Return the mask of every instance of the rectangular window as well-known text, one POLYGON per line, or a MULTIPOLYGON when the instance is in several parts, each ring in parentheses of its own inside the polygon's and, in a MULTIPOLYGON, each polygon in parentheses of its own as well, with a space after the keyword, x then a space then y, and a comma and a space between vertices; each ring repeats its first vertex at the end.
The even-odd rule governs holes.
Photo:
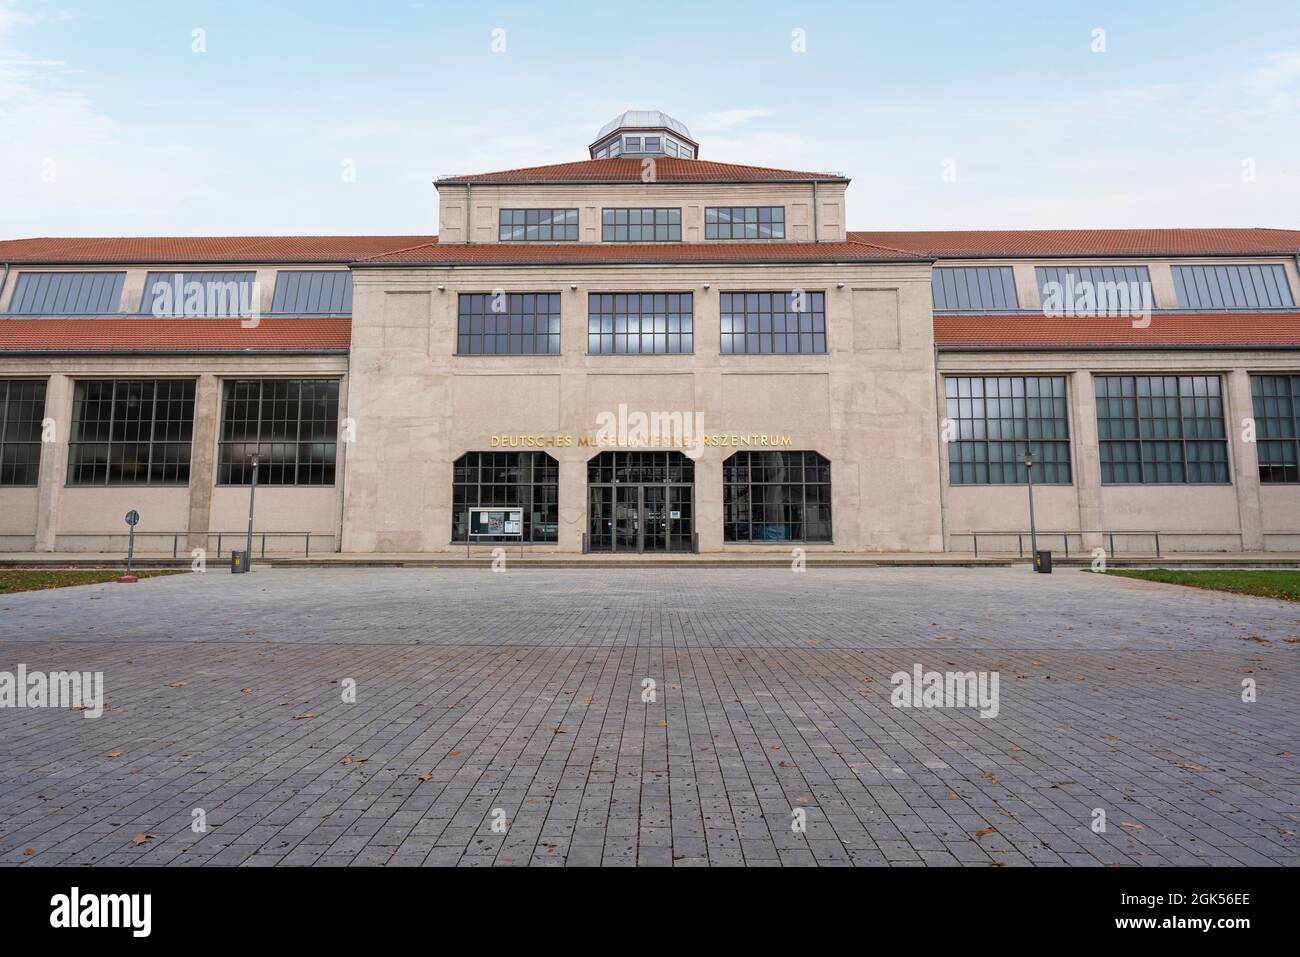
POLYGON ((693 293, 593 293, 589 295, 589 354, 606 354, 693 353, 693 293))
POLYGON ((785 239, 785 226, 784 207, 706 207, 705 214, 706 239, 714 240, 743 239, 785 239))
POLYGON ((1300 483, 1300 375, 1251 375, 1251 383, 1260 483, 1300 483))
POLYGON ((141 313, 161 317, 235 317, 251 315, 261 308, 256 295, 255 272, 176 272, 148 272, 142 299, 141 313))
POLYGON ((453 493, 452 542, 519 542, 521 536, 469 536, 469 512, 472 507, 518 507, 523 513, 522 541, 554 544, 558 539, 558 462, 543 452, 476 452, 467 452, 454 462, 453 493))
POLYGON ((576 241, 578 237, 578 209, 503 209, 499 209, 499 239, 503 242, 533 241, 543 242, 576 241))
POLYGON ((458 337, 457 352, 461 355, 558 355, 560 351, 561 297, 559 293, 512 293, 499 295, 487 294, 460 294, 458 309, 458 337))
POLYGON ((725 354, 756 353, 826 353, 826 336, 824 292, 722 292, 720 296, 721 352, 725 354))
POLYGON ((1292 308, 1295 304, 1284 267, 1279 264, 1263 264, 1241 265, 1229 264, 1225 265, 1209 265, 1173 266, 1172 270, 1179 308, 1196 309, 1247 309, 1292 308))
POLYGON ((38 478, 46 391, 46 382, 42 380, 0 380, 0 486, 36 486, 38 478))
POLYGON ((1012 267, 1008 266, 980 267, 937 267, 932 269, 933 307, 935 311, 1006 311, 1019 309, 1012 267))
POLYGON ((948 444, 950 485, 1028 483, 1028 472, 1023 460, 1027 448, 1032 452, 1036 484, 1070 484, 1071 466, 1065 378, 1060 376, 1027 377, 1001 376, 997 377, 945 377, 946 415, 954 432, 948 444))
POLYGON ((1208 484, 1228 482, 1228 458, 1220 380, 1217 376, 1096 376, 1095 386, 1102 479, 1103 484, 1208 484))
POLYGON ((58 316, 71 315, 98 315, 119 313, 125 272, 20 272, 18 276, 8 309, 9 314, 58 316))
POLYGON ((627 136, 625 139, 625 148, 627 153, 639 153, 641 149, 641 136, 627 136))
POLYGON ((792 452, 737 452, 723 462, 724 542, 794 541, 827 542, 832 541, 830 461, 814 451, 792 452))
POLYGON ((661 141, 660 137, 654 136, 645 136, 645 146, 644 148, 646 153, 658 152, 661 148, 661 141))
POLYGON ((302 316, 317 315, 350 315, 352 310, 353 286, 351 270, 282 270, 277 273, 271 313, 302 316))
POLYGON ((195 381, 162 379, 158 380, 82 380, 75 383, 67 478, 67 485, 185 485, 189 479, 194 410, 195 381))
POLYGON ((1081 302, 1086 284, 1091 287, 1091 300, 1097 304, 1097 311, 1102 314, 1115 314, 1116 303, 1122 303, 1136 308, 1153 304, 1148 266, 1061 266, 1035 267, 1041 303, 1049 303, 1048 283, 1058 284, 1059 300, 1063 305, 1081 302))
POLYGON ((602 212, 602 242, 660 242, 681 240, 681 208, 604 208, 602 212))
POLYGON ((337 446, 339 381, 334 379, 304 380, 229 380, 224 383, 217 484, 226 485, 251 484, 252 454, 258 452, 258 485, 334 485, 337 446))

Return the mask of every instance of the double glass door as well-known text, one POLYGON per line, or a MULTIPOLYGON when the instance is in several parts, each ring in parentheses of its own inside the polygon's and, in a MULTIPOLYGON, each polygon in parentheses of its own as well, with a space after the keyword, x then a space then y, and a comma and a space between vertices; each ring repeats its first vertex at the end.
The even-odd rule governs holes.
POLYGON ((612 486, 594 486, 589 489, 590 529, 592 551, 652 552, 688 551, 692 550, 693 512, 693 487, 681 485, 616 485, 612 486))
POLYGON ((589 486, 588 544, 591 551, 656 552, 688 552, 693 550, 693 462, 677 452, 604 452, 589 462, 588 474, 589 486))

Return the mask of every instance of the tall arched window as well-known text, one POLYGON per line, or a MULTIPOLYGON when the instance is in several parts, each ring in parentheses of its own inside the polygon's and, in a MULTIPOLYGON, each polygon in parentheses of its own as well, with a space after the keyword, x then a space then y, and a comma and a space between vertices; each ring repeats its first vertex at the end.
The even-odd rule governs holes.
POLYGON ((830 542, 832 538, 830 461, 814 451, 741 452, 734 454, 723 462, 724 542, 800 541, 805 542, 830 542))
MULTIPOLYGON (((470 542, 468 531, 469 509, 479 507, 518 507, 523 511, 523 540, 529 542, 554 543, 558 540, 558 462, 543 452, 469 452, 457 459, 454 466, 452 542, 470 542)), ((515 536, 474 536, 474 542, 514 542, 520 539, 515 536)))

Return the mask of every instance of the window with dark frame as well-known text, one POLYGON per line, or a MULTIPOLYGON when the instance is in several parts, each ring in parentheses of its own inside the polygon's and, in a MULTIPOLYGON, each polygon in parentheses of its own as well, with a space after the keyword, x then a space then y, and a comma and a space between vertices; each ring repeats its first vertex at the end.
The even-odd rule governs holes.
POLYGON ((678 293, 593 293, 589 294, 589 338, 588 353, 593 354, 687 354, 693 352, 693 294, 688 292, 678 293))
POLYGON ((931 269, 933 311, 1015 311, 1019 309, 1017 292, 1014 280, 1013 268, 1009 266, 979 266, 975 267, 935 267, 931 269))
POLYGON ((152 271, 147 273, 140 313, 163 317, 243 317, 256 314, 261 308, 254 295, 257 290, 256 271, 152 271), (200 303, 190 297, 201 291, 200 303))
POLYGON ((499 240, 505 242, 558 242, 579 240, 578 208, 534 209, 513 209, 501 208, 499 212, 499 240))
POLYGON ((785 239, 785 225, 784 206, 770 207, 705 207, 705 238, 713 240, 744 239, 785 239))
POLYGON ((561 297, 559 293, 537 293, 481 294, 475 293, 459 295, 457 354, 462 355, 543 355, 560 353, 561 297))
POLYGON ((0 380, 0 486, 36 486, 38 482, 44 413, 47 384, 45 380, 0 380))
POLYGON ((777 292, 721 292, 720 297, 721 349, 722 354, 797 353, 826 353, 825 294, 819 291, 777 292))
POLYGON ((1098 376, 1094 377, 1102 484, 1225 484, 1229 482, 1227 443, 1219 376, 1098 376))
POLYGON ((251 483, 251 457, 255 450, 258 454, 258 485, 332 486, 335 482, 338 424, 339 379, 269 379, 265 380, 230 380, 224 381, 217 481, 218 485, 247 485, 251 483))
POLYGON ((67 485, 185 485, 189 481, 195 388, 195 380, 80 380, 75 383, 67 476, 67 485))
POLYGON ((1277 375, 1251 375, 1252 404, 1256 433, 1259 481, 1266 484, 1300 483, 1300 374, 1281 374, 1277 375))
POLYGON ((1295 303, 1285 269, 1281 264, 1252 264, 1176 265, 1171 267, 1178 308, 1202 310, 1231 309, 1264 309, 1293 308, 1295 303))
POLYGON ((830 461, 815 451, 782 451, 756 452, 740 451, 723 461, 724 542, 756 542, 771 541, 832 542, 832 508, 830 461))
POLYGON ((116 314, 120 312, 120 305, 126 272, 36 272, 24 271, 18 273, 7 312, 16 315, 43 315, 47 316, 116 314))
POLYGON ((681 241, 681 208, 603 208, 602 213, 602 242, 650 242, 681 241))
POLYGON ((454 462, 452 542, 518 542, 518 536, 475 536, 471 539, 468 533, 469 509, 474 508, 520 508, 523 514, 523 542, 554 543, 558 541, 558 462, 544 452, 472 451, 461 456, 454 462))
POLYGON ((945 377, 946 413, 953 439, 947 443, 950 485, 1027 484, 1028 472, 1023 460, 1027 445, 1033 456, 1035 484, 1070 484, 1071 468, 1066 379, 1061 376, 1021 377, 1012 376, 945 377))

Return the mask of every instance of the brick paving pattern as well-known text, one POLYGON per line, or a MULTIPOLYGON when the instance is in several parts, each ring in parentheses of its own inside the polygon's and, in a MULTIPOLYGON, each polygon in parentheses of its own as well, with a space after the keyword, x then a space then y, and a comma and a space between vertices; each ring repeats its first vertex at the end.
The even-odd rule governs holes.
POLYGON ((800 574, 774 569, 271 569, 240 577, 223 572, 0 596, 0 669, 104 671, 108 709, 97 721, 63 709, 0 709, 0 865, 894 865, 898 866, 1300 864, 1300 738, 1300 605, 1060 570, 1048 578, 1021 568, 822 569, 800 574), (1000 714, 984 720, 973 710, 892 708, 889 675, 919 663, 929 670, 1000 672, 1000 714), (1257 681, 1258 701, 1241 701, 1242 679, 1257 681), (1105 833, 1090 828, 1096 808, 1107 812, 1105 833), (654 679, 656 701, 642 702, 643 679, 654 679), (206 832, 191 830, 194 809, 206 813, 206 832), (346 679, 356 681, 356 703, 342 701, 346 679), (806 831, 790 826, 802 809, 806 831))

